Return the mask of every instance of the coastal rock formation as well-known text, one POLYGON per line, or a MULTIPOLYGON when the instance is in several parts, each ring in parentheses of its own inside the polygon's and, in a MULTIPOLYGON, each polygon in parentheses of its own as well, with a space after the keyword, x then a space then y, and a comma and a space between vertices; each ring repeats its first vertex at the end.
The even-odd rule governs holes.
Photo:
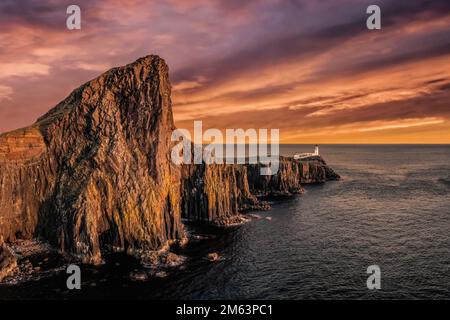
POLYGON ((178 167, 174 167, 169 159, 171 143, 170 138, 174 126, 172 114, 168 68, 164 61, 156 56, 146 56, 129 65, 111 70, 73 91, 67 98, 29 127, 0 135, 0 234, 10 243, 18 238, 27 239, 41 236, 57 246, 60 251, 70 253, 89 263, 100 263, 102 259, 100 248, 104 246, 131 252, 135 249, 157 250, 170 241, 180 239, 183 235, 179 207, 180 173, 178 167))
POLYGON ((290 157, 280 157, 279 170, 275 175, 260 175, 261 164, 244 164, 184 165, 182 169, 182 204, 181 209, 182 217, 189 221, 210 223, 216 225, 224 225, 238 223, 240 218, 239 213, 252 210, 266 210, 270 208, 267 202, 259 200, 257 196, 267 196, 271 197, 284 196, 290 196, 303 192, 302 184, 315 183, 322 183, 329 180, 338 180, 339 176, 328 166, 320 156, 305 160, 296 160, 290 157))
POLYGON ((330 167, 326 163, 323 158, 319 156, 309 158, 308 160, 294 160, 297 166, 301 166, 301 172, 300 181, 302 184, 323 183, 327 181, 333 181, 340 180, 340 176, 330 167))
POLYGON ((0 283, 5 278, 12 275, 15 271, 17 268, 17 261, 16 257, 10 248, 4 243, 3 243, 1 237, 0 239, 0 283))
POLYGON ((262 207, 262 205, 250 191, 248 184, 247 170, 247 166, 243 165, 214 164, 210 165, 200 164, 202 165, 189 164, 182 167, 182 204, 181 208, 183 217, 189 221, 204 222, 209 222, 218 225, 232 224, 240 221, 239 213, 243 211, 262 207))
MULTIPOLYGON (((171 135, 174 128, 167 65, 158 56, 147 56, 123 67, 112 69, 75 90, 64 100, 29 127, 0 135, 0 238, 10 244, 19 239, 27 240, 37 238, 47 241, 60 251, 87 263, 102 263, 102 250, 123 251, 137 255, 150 263, 167 263, 173 266, 175 259, 166 251, 170 244, 185 240, 185 233, 181 219, 218 225, 236 224, 245 220, 240 213, 250 210, 262 210, 270 208, 267 203, 258 199, 256 195, 291 195, 302 191, 302 183, 324 182, 339 177, 319 158, 302 161, 281 157, 278 174, 271 176, 260 176, 261 165, 225 164, 176 166, 171 161, 171 135)), ((2 242, 0 249, 0 278, 10 274, 17 262, 10 248, 2 242)))
POLYGON ((301 193, 303 189, 301 185, 301 169, 297 162, 290 158, 280 157, 279 162, 279 169, 277 173, 273 175, 266 175, 264 176, 260 175, 260 171, 263 164, 255 164, 249 165, 248 175, 249 186, 252 191, 253 192, 259 195, 270 196, 289 196, 293 194, 301 193))
POLYGON ((302 184, 321 183, 332 180, 338 180, 341 178, 325 162, 320 156, 301 160, 297 160, 290 157, 280 157, 279 168, 278 172, 274 175, 261 176, 260 171, 262 164, 253 164, 248 166, 248 184, 252 193, 260 195, 271 196, 289 196, 303 192, 302 184))

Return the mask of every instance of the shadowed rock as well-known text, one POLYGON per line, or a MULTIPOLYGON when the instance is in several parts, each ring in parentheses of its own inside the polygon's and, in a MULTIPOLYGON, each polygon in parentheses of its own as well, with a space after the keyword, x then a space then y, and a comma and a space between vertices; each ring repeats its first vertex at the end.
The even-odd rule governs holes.
POLYGON ((0 283, 5 278, 12 275, 16 271, 17 267, 17 261, 16 257, 10 248, 4 243, 3 244, 2 240, 0 236, 0 283))
MULTIPOLYGON (((102 262, 102 250, 125 251, 148 259, 153 253, 163 251, 172 243, 186 238, 180 216, 190 221, 223 225, 238 224, 245 220, 240 215, 241 211, 269 209, 268 203, 259 201, 255 195, 291 195, 302 191, 301 183, 325 182, 339 177, 320 158, 302 162, 291 158, 281 158, 279 172, 272 176, 260 176, 260 164, 250 165, 191 165, 175 166, 170 160, 172 132, 174 128, 167 64, 158 56, 147 56, 123 67, 114 68, 75 90, 64 100, 29 127, 0 135, 0 236, 8 243, 21 239, 43 238, 61 251, 80 258, 83 262, 97 264, 102 262)), ((2 244, 0 272, 9 273, 16 260, 8 247, 2 244)))
POLYGON ((102 259, 100 250, 101 246, 108 246, 123 250, 146 249, 157 250, 169 241, 181 238, 184 232, 180 222, 179 199, 180 174, 178 168, 172 166, 169 160, 170 136, 174 126, 172 114, 168 68, 164 61, 156 56, 146 56, 129 65, 111 70, 73 91, 67 98, 29 127, 0 135, 0 233, 6 241, 41 236, 53 243, 62 251, 79 256, 84 262, 100 263, 102 259))
POLYGON ((280 156, 279 169, 277 173, 273 175, 260 176, 260 171, 262 164, 253 164, 248 166, 248 182, 251 192, 262 195, 273 196, 289 196, 303 192, 302 184, 321 183, 332 180, 339 180, 340 178, 325 162, 320 156, 315 157, 307 160, 297 160, 290 157, 286 157, 280 156))
POLYGON ((302 160, 295 160, 290 157, 280 157, 279 170, 275 175, 260 175, 262 164, 230 164, 196 165, 192 164, 182 166, 182 217, 190 221, 205 222, 217 225, 227 225, 240 223, 239 213, 251 210, 267 210, 271 207, 267 202, 261 201, 255 196, 290 196, 303 192, 302 183, 321 183, 331 180, 339 180, 340 178, 325 162, 320 156, 306 161, 302 160))

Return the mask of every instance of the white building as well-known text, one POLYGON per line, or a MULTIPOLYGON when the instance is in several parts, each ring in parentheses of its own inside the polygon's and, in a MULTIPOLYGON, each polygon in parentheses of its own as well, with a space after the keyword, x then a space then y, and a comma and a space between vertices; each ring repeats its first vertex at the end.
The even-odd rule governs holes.
POLYGON ((320 146, 316 145, 314 151, 314 153, 299 153, 294 155, 294 159, 303 159, 305 158, 319 156, 319 147, 320 146))

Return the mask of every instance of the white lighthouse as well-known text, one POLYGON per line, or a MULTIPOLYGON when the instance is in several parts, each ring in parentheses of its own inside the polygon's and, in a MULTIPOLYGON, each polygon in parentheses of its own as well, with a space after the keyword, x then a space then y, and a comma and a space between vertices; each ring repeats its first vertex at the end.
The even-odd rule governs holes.
POLYGON ((294 154, 294 159, 303 159, 311 157, 319 156, 319 146, 317 145, 315 145, 314 153, 300 153, 294 154))
POLYGON ((319 156, 319 146, 316 144, 315 146, 314 155, 319 156))

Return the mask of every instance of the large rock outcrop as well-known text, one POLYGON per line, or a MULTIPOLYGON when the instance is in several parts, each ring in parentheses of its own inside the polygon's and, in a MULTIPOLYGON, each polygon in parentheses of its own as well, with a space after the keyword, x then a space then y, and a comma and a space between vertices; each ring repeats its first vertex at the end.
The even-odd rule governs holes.
POLYGON ((42 236, 63 251, 79 256, 84 262, 97 263, 102 261, 101 246, 125 250, 146 249, 157 250, 169 241, 181 238, 183 234, 180 216, 180 169, 172 165, 169 158, 171 145, 170 136, 174 127, 171 104, 171 88, 168 78, 168 67, 162 59, 156 56, 146 56, 129 65, 111 70, 73 91, 67 98, 29 127, 0 135, 0 235, 10 242, 18 238, 28 239, 37 236, 42 236))
POLYGON ((217 225, 221 225, 238 222, 240 212, 253 209, 262 208, 263 206, 251 192, 248 183, 247 166, 236 164, 217 164, 207 165, 203 164, 199 165, 192 164, 188 165, 183 165, 182 172, 182 217, 190 221, 212 223, 217 225))
POLYGON ((259 200, 257 196, 273 197, 284 196, 289 196, 303 192, 302 184, 321 183, 331 180, 338 180, 339 177, 325 162, 321 157, 316 157, 306 160, 296 160, 291 157, 280 157, 279 169, 275 175, 261 175, 261 164, 244 164, 184 165, 182 169, 182 205, 181 209, 182 217, 190 221, 211 223, 217 225, 235 222, 240 212, 251 210, 266 210, 270 206, 265 202, 259 200))
MULTIPOLYGON (((158 250, 173 242, 184 238, 184 230, 181 219, 222 225, 239 222, 241 211, 269 208, 267 203, 260 202, 255 195, 289 195, 300 192, 302 183, 324 182, 338 177, 320 158, 302 161, 281 157, 280 170, 273 176, 260 176, 260 165, 173 165, 170 158, 172 144, 171 135, 174 128, 167 65, 158 56, 147 56, 123 67, 115 68, 74 90, 67 98, 29 127, 0 135, 0 237, 10 243, 18 239, 44 238, 61 251, 80 258, 85 263, 101 263, 103 249, 123 250, 132 253, 144 253, 158 250)), ((14 268, 15 258, 8 246, 2 244, 0 251, 1 265, 5 275, 14 268)))
POLYGON ((290 157, 285 157, 281 156, 279 162, 279 169, 277 173, 273 175, 260 176, 260 171, 262 164, 253 164, 248 166, 248 183, 250 191, 255 194, 274 196, 288 196, 303 192, 302 184, 323 183, 332 180, 339 180, 339 175, 334 172, 325 162, 320 156, 310 158, 302 160, 297 160, 290 157))

